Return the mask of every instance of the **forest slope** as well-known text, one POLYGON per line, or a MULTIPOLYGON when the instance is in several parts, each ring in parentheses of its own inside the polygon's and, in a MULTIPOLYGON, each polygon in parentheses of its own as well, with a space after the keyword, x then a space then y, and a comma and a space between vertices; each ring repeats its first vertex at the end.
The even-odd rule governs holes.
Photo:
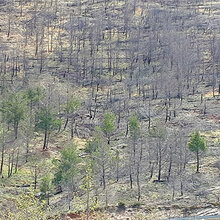
POLYGON ((220 19, 220 4, 218 0, 190 1, 182 1, 100 0, 88 0, 74 1, 54 0, 48 1, 30 0, 8 1, 0 0, 0 73, 1 147, 0 213, 2 219, 15 219, 14 213, 17 207, 22 217, 25 205, 18 206, 16 201, 38 205, 38 199, 49 202, 40 209, 34 205, 27 209, 33 220, 35 212, 42 212, 53 219, 64 219, 68 211, 69 218, 83 214, 86 220, 90 214, 95 219, 161 219, 192 215, 219 215, 220 183, 220 49, 219 23, 220 19), (200 172, 196 174, 196 154, 190 151, 188 145, 191 136, 195 131, 199 131, 207 146, 207 151, 199 152, 200 172), (22 197, 24 192, 30 197, 22 197))

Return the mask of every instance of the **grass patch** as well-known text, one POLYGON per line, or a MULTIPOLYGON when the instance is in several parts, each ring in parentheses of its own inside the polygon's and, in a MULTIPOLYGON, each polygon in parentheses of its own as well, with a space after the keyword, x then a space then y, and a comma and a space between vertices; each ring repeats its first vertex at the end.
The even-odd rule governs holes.
POLYGON ((219 147, 220 139, 220 130, 218 129, 219 130, 205 132, 201 132, 201 136, 203 136, 209 144, 210 141, 211 142, 218 145, 219 147))
POLYGON ((79 148, 77 149, 85 149, 87 143, 87 139, 77 138, 79 137, 74 137, 73 140, 74 144, 79 148))

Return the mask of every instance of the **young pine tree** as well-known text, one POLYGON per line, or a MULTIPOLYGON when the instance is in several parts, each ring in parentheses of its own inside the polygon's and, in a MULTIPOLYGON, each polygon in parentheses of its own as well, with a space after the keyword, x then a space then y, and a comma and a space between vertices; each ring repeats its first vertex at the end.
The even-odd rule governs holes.
POLYGON ((200 160, 199 156, 199 152, 201 151, 205 152, 207 149, 207 147, 204 139, 201 137, 199 132, 196 132, 192 134, 189 142, 188 143, 189 150, 195 153, 197 158, 197 166, 196 173, 199 173, 200 160))
POLYGON ((69 201, 68 207, 70 211, 71 208, 71 203, 73 196, 74 192, 76 192, 80 182, 81 176, 80 170, 81 168, 80 163, 81 165, 81 159, 78 155, 78 153, 75 145, 69 144, 71 145, 66 146, 61 152, 61 159, 59 160, 55 160, 53 161, 56 167, 55 177, 53 181, 55 185, 66 187, 68 191, 68 203, 69 201))
POLYGON ((44 139, 43 150, 47 149, 49 140, 50 133, 55 130, 59 128, 61 125, 61 120, 56 118, 56 117, 52 112, 45 108, 42 108, 38 114, 38 119, 39 119, 35 126, 37 130, 40 130, 44 132, 44 139))
POLYGON ((102 129, 107 139, 108 144, 110 144, 110 139, 112 135, 116 128, 115 123, 116 117, 114 113, 110 112, 111 113, 106 113, 104 116, 103 126, 102 129))
POLYGON ((18 130, 20 122, 24 119, 27 108, 27 103, 23 96, 22 97, 21 93, 16 93, 18 94, 12 93, 14 94, 10 94, 7 99, 3 99, 2 104, 2 108, 0 109, 3 114, 4 121, 5 120, 8 124, 8 125, 12 124, 14 129, 14 136, 16 140, 18 136, 18 130))
POLYGON ((50 203, 50 199, 49 201, 50 195, 50 194, 53 190, 54 186, 53 188, 52 180, 52 176, 49 174, 45 175, 42 179, 41 186, 40 190, 42 194, 42 199, 47 199, 47 205, 51 204, 50 203))

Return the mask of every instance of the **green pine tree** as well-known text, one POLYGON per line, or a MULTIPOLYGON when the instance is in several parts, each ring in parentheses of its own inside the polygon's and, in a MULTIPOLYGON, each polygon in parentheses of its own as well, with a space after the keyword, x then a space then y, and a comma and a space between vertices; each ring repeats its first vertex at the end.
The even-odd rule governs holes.
POLYGON ((197 171, 195 172, 199 173, 199 167, 200 163, 199 152, 202 151, 203 151, 203 152, 207 150, 207 147, 204 139, 201 137, 199 132, 196 132, 192 134, 189 143, 188 141, 188 146, 190 150, 191 151, 195 153, 196 153, 197 161, 197 171))
POLYGON ((3 114, 3 117, 4 119, 9 125, 12 124, 14 129, 14 134, 16 140, 18 136, 18 130, 20 122, 20 121, 24 119, 26 111, 27 111, 27 104, 26 100, 21 93, 16 93, 18 94, 12 93, 14 94, 10 94, 7 98, 3 99, 2 104, 2 108, 0 109, 3 114))
POLYGON ((108 144, 110 144, 110 140, 111 136, 115 130, 116 128, 115 123, 116 117, 114 113, 110 112, 108 114, 107 112, 104 116, 103 126, 102 129, 104 133, 107 138, 108 144))
POLYGON ((56 117, 52 112, 45 108, 42 108, 38 113, 37 115, 38 121, 35 125, 36 129, 44 132, 44 142, 43 147, 44 151, 48 146, 49 138, 50 133, 55 130, 59 128, 61 125, 61 120, 57 118, 56 117))

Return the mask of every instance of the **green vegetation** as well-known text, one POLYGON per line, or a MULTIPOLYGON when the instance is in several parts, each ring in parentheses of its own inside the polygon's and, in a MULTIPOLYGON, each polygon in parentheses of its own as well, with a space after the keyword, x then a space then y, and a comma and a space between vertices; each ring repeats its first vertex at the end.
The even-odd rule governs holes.
POLYGON ((68 124, 68 123, 70 119, 71 129, 71 138, 73 138, 74 134, 74 129, 73 127, 75 119, 74 113, 76 113, 76 111, 80 109, 81 105, 81 101, 78 99, 72 96, 71 98, 67 100, 67 102, 64 106, 64 111, 66 115, 66 121, 64 125, 64 130, 65 130, 68 124))
POLYGON ((196 152, 197 163, 197 167, 196 172, 199 173, 199 168, 200 164, 199 157, 199 152, 202 151, 203 151, 203 152, 207 150, 206 144, 204 139, 201 137, 199 132, 198 131, 194 133, 191 136, 190 140, 188 144, 190 151, 194 152, 195 154, 196 152))
POLYGON ((25 108, 26 106, 26 101, 23 97, 21 93, 17 93, 19 94, 11 94, 6 98, 2 101, 2 105, 1 112, 2 110, 4 120, 9 124, 12 124, 14 129, 14 136, 16 140, 18 137, 18 133, 19 123, 24 119, 25 115, 27 109, 25 108))
POLYGON ((45 150, 48 146, 49 139, 51 132, 61 127, 61 120, 56 118, 55 114, 50 111, 50 110, 46 108, 43 108, 38 112, 37 117, 39 120, 35 125, 37 130, 40 130, 44 132, 44 136, 43 149, 45 150))
POLYGON ((47 205, 51 204, 50 203, 49 201, 50 195, 53 191, 54 187, 52 183, 52 178, 50 174, 45 175, 42 179, 42 181, 41 185, 40 190, 42 194, 42 199, 48 198, 47 199, 47 205))
POLYGON ((199 1, 191 0, 148 0, 76 0, 70 1, 58 0, 44 1, 32 0, 24 1, 0 0, 0 219, 116 219, 153 219, 157 220, 208 212, 216 214, 219 208, 220 192, 219 184, 220 154, 219 99, 220 95, 219 54, 220 37, 218 28, 220 3, 216 0, 199 1))
POLYGON ((110 138, 112 134, 115 130, 116 129, 115 124, 116 117, 111 111, 110 113, 106 113, 104 116, 103 127, 102 129, 104 133, 106 136, 108 143, 109 145, 110 143, 110 138))
POLYGON ((34 192, 29 192, 31 193, 24 193, 22 194, 16 199, 15 204, 15 210, 11 211, 10 209, 9 211, 2 215, 2 212, 0 215, 3 219, 4 218, 11 220, 17 220, 24 219, 39 220, 37 219, 46 220, 47 218, 47 216, 45 212, 45 207, 44 209, 45 203, 43 202, 41 202, 35 197, 34 192))
POLYGON ((78 155, 76 150, 76 146, 69 145, 61 151, 61 159, 59 160, 55 160, 54 162, 57 166, 57 170, 55 174, 55 177, 54 182, 56 183, 60 183, 65 184, 69 182, 70 181, 74 181, 74 179, 72 178, 76 177, 80 170, 79 169, 79 164, 81 161, 80 157, 78 155))
POLYGON ((30 106, 30 111, 32 112, 34 105, 35 105, 42 99, 43 95, 43 94, 40 88, 39 87, 35 89, 31 88, 27 89, 27 92, 26 90, 25 95, 26 99, 27 97, 28 103, 30 106))
POLYGON ((130 118, 129 124, 129 128, 132 139, 137 140, 140 135, 140 126, 138 116, 136 113, 135 115, 130 118))

